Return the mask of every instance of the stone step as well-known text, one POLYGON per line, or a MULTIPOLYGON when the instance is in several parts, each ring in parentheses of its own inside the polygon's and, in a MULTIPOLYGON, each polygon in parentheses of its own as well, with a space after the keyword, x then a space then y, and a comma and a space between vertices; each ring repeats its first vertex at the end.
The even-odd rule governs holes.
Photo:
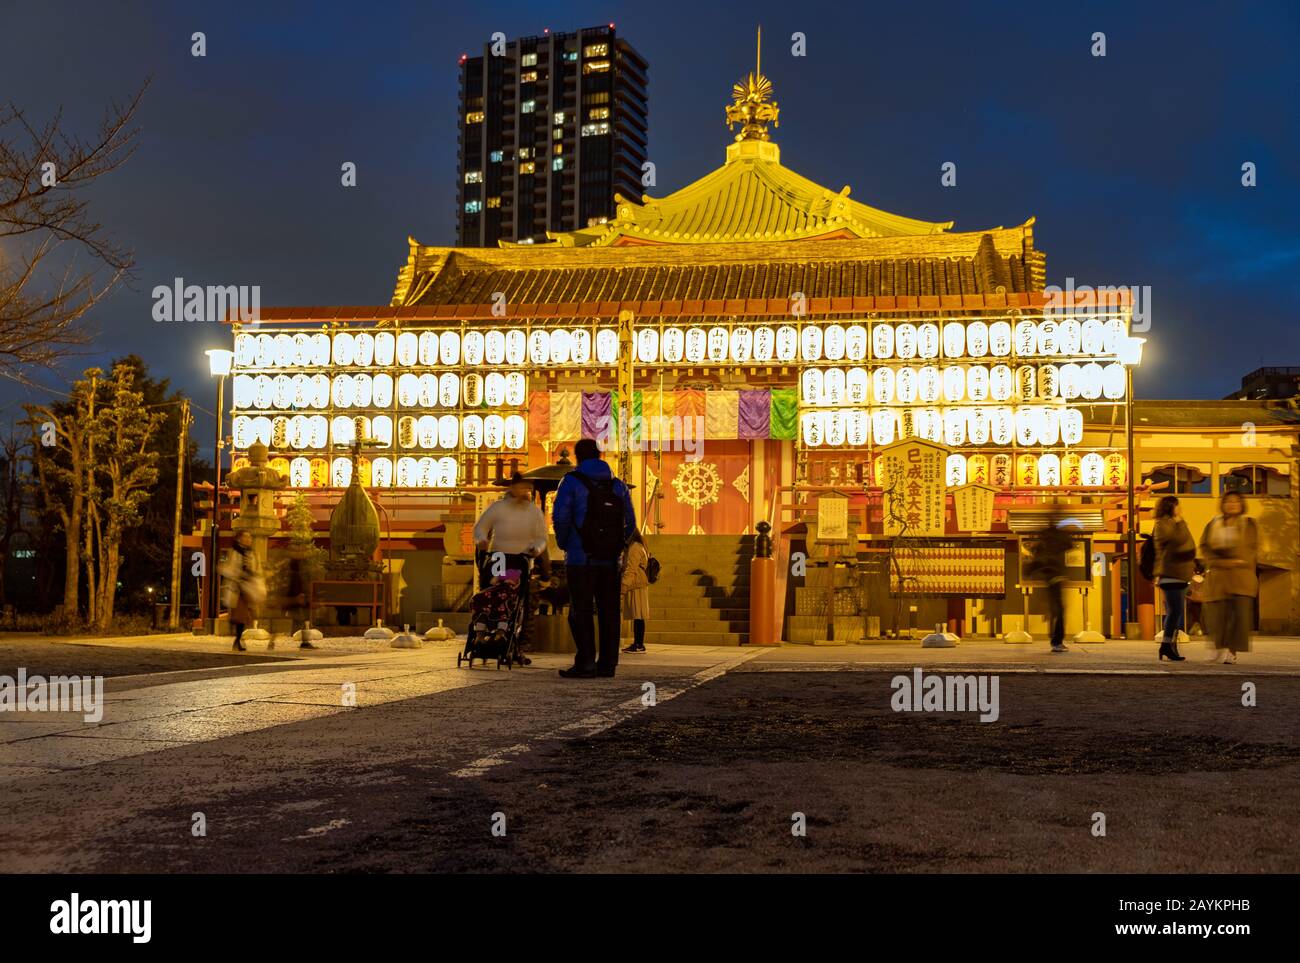
POLYGON ((679 617, 662 619, 654 618, 647 620, 647 631, 661 634, 710 632, 733 633, 748 633, 748 619, 732 621, 706 618, 686 617, 687 613, 678 613, 679 617))
POLYGON ((661 579, 668 576, 687 575, 714 575, 730 577, 742 576, 748 577, 750 572, 748 563, 741 565, 734 564, 726 565, 684 561, 679 563, 661 563, 660 574, 661 579))
POLYGON ((738 646, 748 643, 748 633, 730 632, 663 632, 651 631, 648 625, 645 640, 649 643, 662 643, 688 645, 731 646, 738 646))
POLYGON ((724 607, 712 607, 700 604, 694 606, 675 604, 657 605, 652 601, 649 609, 651 618, 655 620, 677 618, 688 616, 692 618, 715 618, 720 621, 749 621, 749 609, 728 604, 724 607))
POLYGON ((651 603, 670 604, 692 604, 704 599, 718 600, 725 599, 736 599, 738 605, 743 598, 743 604, 748 606, 749 592, 749 585, 734 586, 667 584, 657 583, 649 588, 651 603))

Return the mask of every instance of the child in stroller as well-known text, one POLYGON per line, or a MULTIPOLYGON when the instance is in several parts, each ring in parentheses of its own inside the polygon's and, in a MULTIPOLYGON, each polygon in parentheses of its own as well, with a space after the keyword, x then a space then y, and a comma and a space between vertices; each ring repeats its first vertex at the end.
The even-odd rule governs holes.
POLYGON ((526 582, 529 572, 525 570, 508 570, 504 575, 492 579, 487 586, 472 596, 470 601, 471 617, 464 650, 458 657, 458 666, 467 661, 471 668, 476 657, 485 663, 494 657, 498 670, 504 662, 511 669, 514 663, 527 664, 528 660, 523 656, 520 645, 526 617, 527 595, 526 582))

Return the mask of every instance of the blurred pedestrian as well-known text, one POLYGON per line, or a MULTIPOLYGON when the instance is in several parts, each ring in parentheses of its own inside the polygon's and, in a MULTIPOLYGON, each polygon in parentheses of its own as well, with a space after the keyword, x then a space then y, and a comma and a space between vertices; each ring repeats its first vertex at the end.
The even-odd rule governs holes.
POLYGON ((646 652, 645 641, 646 621, 649 616, 648 591, 650 584, 648 570, 650 555, 640 532, 634 530, 625 552, 621 585, 623 615, 632 621, 633 633, 633 643, 622 651, 626 653, 646 652))
POLYGON ((618 662, 621 621, 619 562, 627 542, 636 530, 635 513, 626 483, 614 477, 594 439, 584 438, 575 445, 578 467, 561 478, 551 514, 558 546, 566 552, 565 569, 570 602, 569 623, 576 649, 574 666, 560 671, 562 678, 573 679, 614 676, 618 662), (593 617, 599 622, 599 656, 593 617))
POLYGON ((1238 652, 1250 651, 1250 633, 1253 626, 1254 604, 1258 591, 1257 565, 1258 531, 1255 521, 1247 515, 1244 498, 1238 492, 1227 492, 1220 499, 1220 513, 1207 524, 1200 541, 1200 551, 1207 570, 1205 596, 1211 630, 1216 647, 1215 659, 1221 658, 1225 664, 1236 664, 1238 652))
POLYGON ((1165 613, 1162 639, 1158 654, 1158 660, 1184 661, 1177 648, 1178 632, 1185 627, 1185 596, 1193 574, 1196 554, 1196 544, 1182 515, 1178 497, 1164 496, 1157 505, 1153 535, 1155 550, 1154 579, 1164 595, 1165 613))
POLYGON ((246 627, 256 621, 259 607, 266 597, 266 586, 256 554, 253 550, 251 535, 246 531, 241 531, 236 536, 232 550, 228 553, 220 574, 225 580, 223 591, 223 600, 230 612, 230 619, 235 631, 233 651, 247 651, 241 640, 246 627))
POLYGON ((1205 583, 1205 568, 1198 558, 1193 564, 1193 575, 1188 587, 1186 617, 1188 635, 1206 635, 1204 611, 1203 610, 1205 583))
MULTIPOLYGON (((290 551, 286 564, 286 588, 285 592, 286 612, 290 619, 290 638, 296 630, 301 629, 300 649, 315 649, 316 647, 310 640, 308 589, 306 574, 306 551, 295 548, 290 551)), ((274 649, 274 637, 272 637, 267 649, 274 649)))
MULTIPOLYGON (((534 500, 534 487, 532 481, 516 471, 511 478, 504 496, 487 507, 475 524, 473 533, 479 572, 479 588, 484 589, 500 578, 519 578, 523 613, 516 663, 530 665, 532 660, 524 654, 524 647, 530 642, 533 625, 530 569, 534 560, 544 558, 547 550, 548 536, 545 516, 534 500)), ((544 572, 549 575, 549 562, 544 562, 544 572)))
POLYGON ((1078 526, 1076 520, 1053 516, 1038 534, 1028 573, 1035 580, 1045 582, 1049 608, 1051 628, 1050 642, 1052 653, 1063 653, 1069 651, 1064 642, 1065 625, 1064 594, 1066 579, 1066 555, 1073 545, 1073 538, 1067 529, 1078 526))

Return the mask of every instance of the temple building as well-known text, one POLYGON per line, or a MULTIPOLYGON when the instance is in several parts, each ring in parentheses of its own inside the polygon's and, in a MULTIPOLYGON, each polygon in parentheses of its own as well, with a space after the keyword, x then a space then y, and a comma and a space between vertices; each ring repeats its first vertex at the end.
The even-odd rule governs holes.
POLYGON ((1023 536, 1065 511, 1078 532, 1070 629, 1118 635, 1127 621, 1153 625, 1149 594, 1139 587, 1135 614, 1123 591, 1131 468, 1139 509, 1167 490, 1212 504, 1225 476, 1249 478, 1250 490, 1278 499, 1265 513, 1267 592, 1261 596, 1260 625, 1272 631, 1300 629, 1300 576, 1295 571, 1297 417, 1285 403, 1253 402, 1260 420, 1248 451, 1235 444, 1229 415, 1178 405, 1131 402, 1131 371, 1142 355, 1126 295, 1048 293, 1045 254, 1035 246, 1034 221, 970 231, 888 212, 809 180, 783 164, 773 133, 780 119, 771 84, 758 68, 735 86, 725 119, 737 132, 717 169, 664 198, 615 196, 615 215, 603 223, 547 233, 547 242, 479 247, 428 247, 411 238, 390 306, 264 309, 256 327, 235 325, 233 436, 236 459, 260 439, 293 489, 310 489, 323 517, 357 473, 383 515, 383 553, 393 621, 414 623, 462 604, 468 589, 468 525, 510 471, 553 467, 581 437, 597 437, 633 491, 639 517, 668 578, 650 641, 745 643, 760 600, 750 599, 747 568, 755 533, 771 529, 778 566, 770 600, 778 639, 850 641, 947 629, 959 635, 1003 635, 1026 628, 1042 637, 1044 605, 1021 572, 1023 536))

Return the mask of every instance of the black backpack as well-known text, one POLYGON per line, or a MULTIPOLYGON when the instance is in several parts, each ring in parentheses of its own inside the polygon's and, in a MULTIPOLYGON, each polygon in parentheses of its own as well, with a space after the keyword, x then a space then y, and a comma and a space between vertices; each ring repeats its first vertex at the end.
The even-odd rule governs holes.
POLYGON ((569 474, 574 476, 584 485, 588 494, 585 517, 578 529, 584 551, 588 558, 597 561, 616 561, 621 557, 625 543, 625 508, 623 498, 614 490, 614 479, 593 479, 576 470, 569 474))
POLYGON ((647 579, 650 584, 654 584, 658 580, 661 567, 660 562, 652 555, 648 555, 646 566, 646 571, 647 579))
POLYGON ((1139 570, 1144 579, 1148 581, 1154 581, 1155 575, 1155 546, 1153 538, 1148 537, 1144 540, 1139 553, 1139 570))

